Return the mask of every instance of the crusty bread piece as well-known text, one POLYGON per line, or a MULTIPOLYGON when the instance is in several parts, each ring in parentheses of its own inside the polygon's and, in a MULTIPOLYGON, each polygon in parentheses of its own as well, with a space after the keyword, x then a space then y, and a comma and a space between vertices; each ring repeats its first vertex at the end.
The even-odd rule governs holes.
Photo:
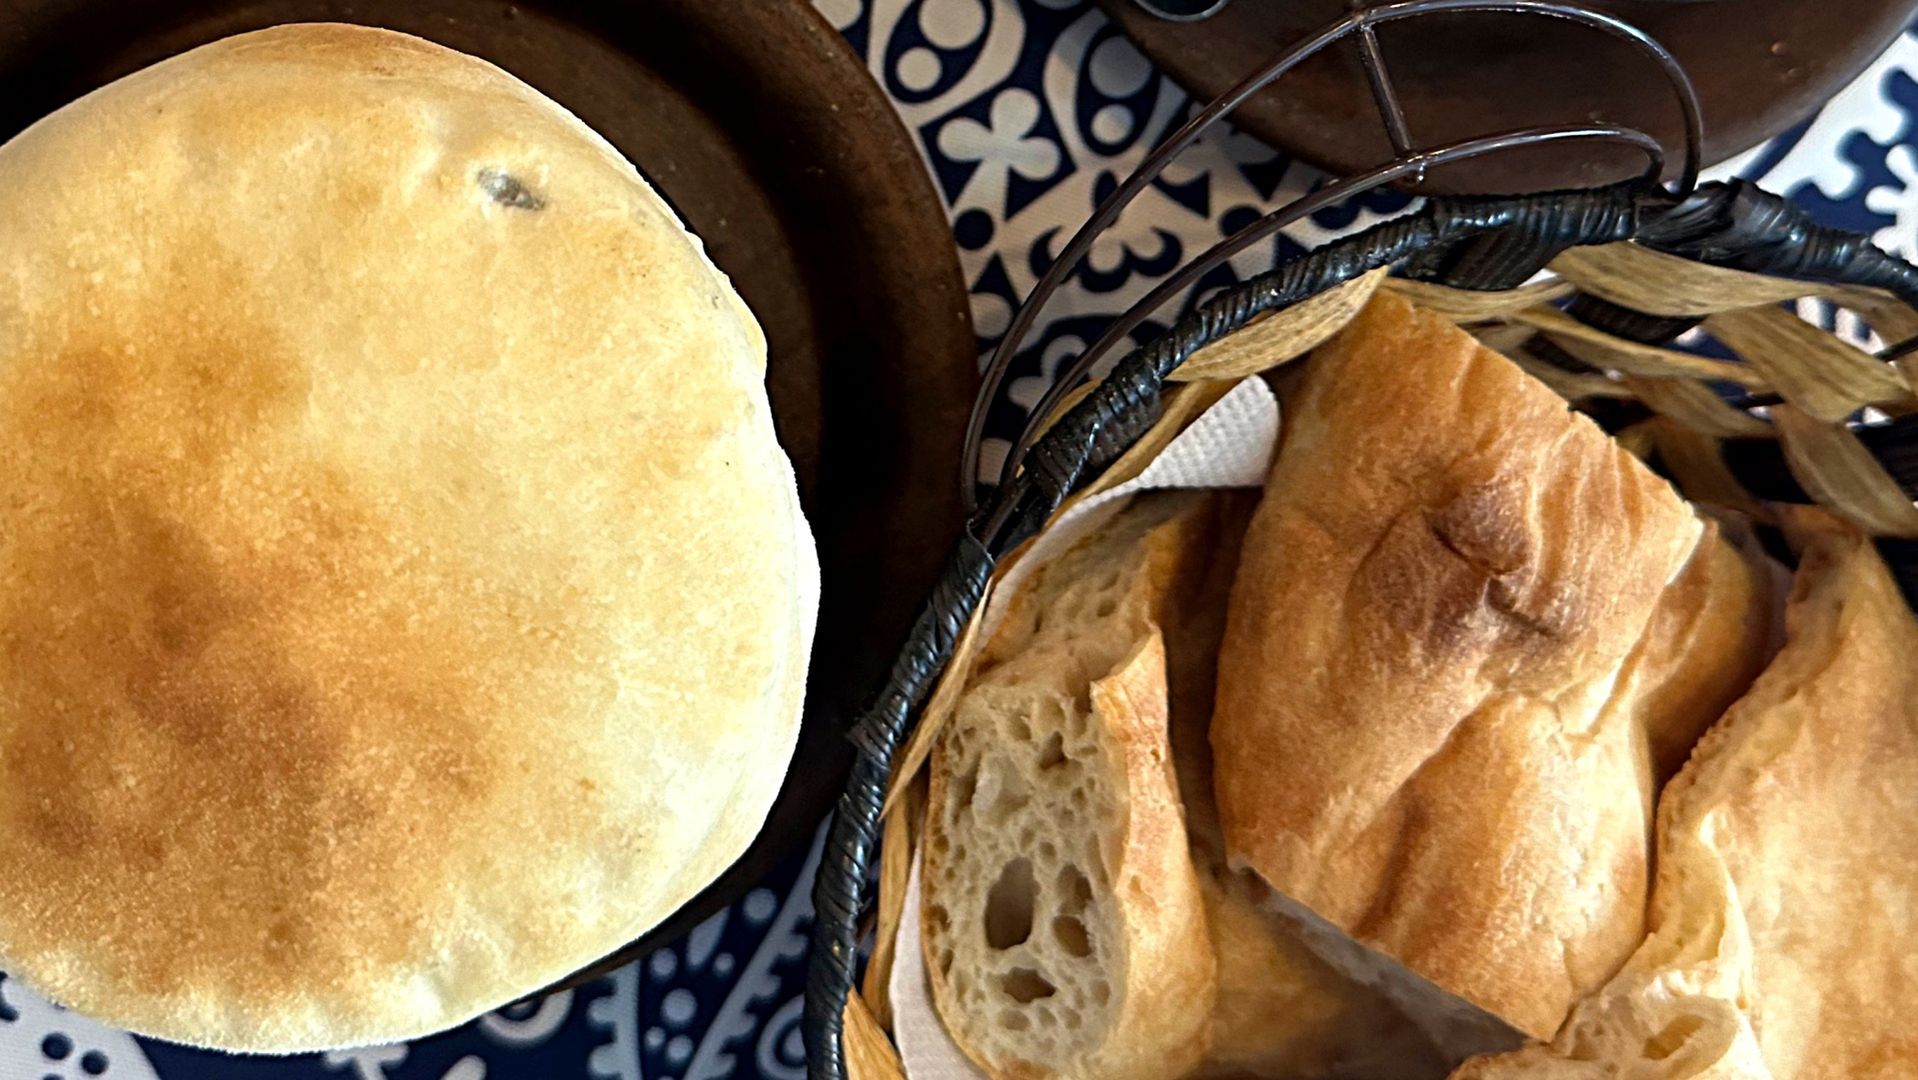
POLYGON ((1647 738, 1655 793, 1677 773, 1709 726, 1750 687, 1778 650, 1783 634, 1782 606, 1791 575, 1764 553, 1747 524, 1729 516, 1705 519, 1706 537, 1661 599, 1629 666, 1636 682, 1629 696, 1647 738))
POLYGON ((1465 1055, 1443 1056, 1378 992, 1343 978, 1299 942, 1297 924, 1273 908, 1271 890, 1253 876, 1228 870, 1213 806, 1207 733, 1226 596, 1251 499, 1247 494, 1153 495, 1135 503, 1029 581, 981 658, 980 670, 934 754, 924 881, 927 962, 940 1014, 966 1053, 995 1076, 1320 1078, 1399 1080, 1441 1077, 1465 1055), (995 940, 1033 935, 1008 949, 994 949, 993 893, 1008 866, 1032 867, 1032 915, 995 940), (1136 891, 1109 885, 1077 892, 1048 889, 1049 881, 1092 882, 1112 860, 1097 852, 1125 850, 1136 891), (1163 831, 1180 804, 1189 834, 1163 831), (1046 927, 1068 926, 1068 941, 1046 941, 1046 927), (1030 801, 1001 816, 1009 790, 1030 801), (1048 783, 1047 762, 1065 784, 1048 783), (1164 767, 1168 739, 1175 771, 1164 767))
POLYGON ((150 1035, 231 1049, 279 1051, 377 1043, 439 1030, 536 990, 640 935, 709 884, 758 833, 794 749, 817 598, 817 563, 765 394, 765 340, 740 298, 633 166, 560 106, 490 64, 400 33, 308 24, 245 34, 163 61, 72 103, 0 147, 0 624, 0 967, 65 1005, 150 1035))
POLYGON ((1034 571, 977 661, 972 680, 934 750, 923 862, 922 938, 935 1007, 962 1050, 993 1077, 1160 1078, 1179 1075, 1198 1062, 1204 1048, 1216 977, 1167 744, 1166 660, 1162 627, 1182 620, 1172 608, 1195 597, 1219 548, 1221 499, 1197 493, 1154 493, 1137 497, 1070 550, 1034 571))
MULTIPOLYGON (((1225 628, 1227 599, 1256 493, 1237 492, 1219 496, 1230 500, 1218 551, 1194 600, 1176 607, 1183 620, 1167 629, 1168 736, 1217 974, 1209 1040, 1194 1078, 1274 1078, 1278 1080, 1415 1080, 1442 1076, 1467 1054, 1445 1052, 1376 989, 1342 976, 1304 944, 1300 922, 1287 916, 1280 898, 1255 875, 1229 867, 1215 803, 1208 732, 1215 699, 1218 652, 1225 628)), ((1466 1051, 1497 1044, 1474 1040, 1466 1051)))
POLYGON ((1750 691, 1709 734, 1661 799, 1652 934, 1614 980, 1579 1006, 1552 1045, 1468 1064, 1458 1080, 1730 1080, 1888 1080, 1918 1076, 1918 1040, 1911 1025, 1918 998, 1918 850, 1911 838, 1918 819, 1918 623, 1868 539, 1809 509, 1797 516, 1795 534, 1805 550, 1787 613, 1787 644, 1750 691))
POLYGON ((1506 1043, 1500 1040, 1473 1040, 1451 1053, 1410 1020, 1383 991, 1344 976, 1305 943, 1306 929, 1261 878, 1229 867, 1212 792, 1211 757, 1207 735, 1217 654, 1225 607, 1221 589, 1214 627, 1197 627, 1173 643, 1169 667, 1172 687, 1171 744, 1218 979, 1208 1044, 1194 1078, 1262 1077, 1277 1080, 1417 1080, 1440 1077, 1471 1052, 1506 1043), (1181 692, 1181 668, 1205 687, 1181 692), (1196 656, 1188 641, 1205 650, 1196 656))
POLYGON ((1224 835, 1233 856, 1304 908, 1371 951, 1335 959, 1374 980, 1399 966, 1457 997, 1448 1003, 1411 986, 1404 1004, 1446 1028, 1472 1024, 1476 1008, 1535 1038, 1550 1038, 1574 1002, 1610 977, 1643 937, 1653 792, 1652 731, 1665 754, 1719 714, 1754 661, 1735 647, 1746 621, 1768 619, 1769 599, 1722 559, 1718 540, 1670 488, 1558 397, 1445 320, 1384 294, 1310 361, 1288 404, 1286 437, 1245 546, 1222 651, 1212 739, 1224 835), (1703 595, 1671 587, 1692 566, 1703 595), (1671 672, 1694 681, 1682 694, 1671 672))

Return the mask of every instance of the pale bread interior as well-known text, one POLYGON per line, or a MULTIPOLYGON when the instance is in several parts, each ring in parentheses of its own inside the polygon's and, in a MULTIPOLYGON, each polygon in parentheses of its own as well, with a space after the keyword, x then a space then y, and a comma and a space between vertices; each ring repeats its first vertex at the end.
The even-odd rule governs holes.
POLYGON ((935 751, 924 869, 924 941, 936 1006, 962 1048, 993 1076, 1153 1076, 1195 1059, 1203 1031, 1210 991, 1211 960, 1165 744, 1164 647, 1154 609, 1177 584, 1194 584, 1177 564, 1209 530, 1210 502, 1199 495, 1157 495, 1136 500, 1092 536, 1035 574, 982 656, 974 679, 935 751), (1145 942, 1125 910, 1149 895, 1159 920, 1145 942), (1175 989, 1189 999, 1141 1017, 1143 1000, 1175 989))

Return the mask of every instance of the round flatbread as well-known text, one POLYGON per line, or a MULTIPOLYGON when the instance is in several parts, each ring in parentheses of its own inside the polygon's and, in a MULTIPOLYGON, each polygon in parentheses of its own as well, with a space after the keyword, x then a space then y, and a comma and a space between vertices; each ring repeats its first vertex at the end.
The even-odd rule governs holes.
POLYGON ((59 1002, 137 1031, 189 1043, 276 1053, 405 1038, 449 1026, 544 985, 630 940, 672 912, 736 858, 761 824, 790 761, 817 601, 817 562, 764 393, 765 340, 743 302, 661 200, 611 146, 554 103, 491 65, 398 33, 304 24, 235 37, 158 64, 85 97, 0 147, 0 960, 0 966, 59 1002))

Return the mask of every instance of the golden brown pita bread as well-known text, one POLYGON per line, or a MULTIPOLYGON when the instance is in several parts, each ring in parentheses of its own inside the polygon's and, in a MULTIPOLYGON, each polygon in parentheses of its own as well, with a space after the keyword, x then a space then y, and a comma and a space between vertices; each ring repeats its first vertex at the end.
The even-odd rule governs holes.
POLYGON ((0 965, 59 1002, 150 1035, 226 1048, 279 1051, 393 1040, 442 1028, 541 987, 650 928, 720 873, 759 828, 792 752, 816 599, 816 563, 763 391, 765 344, 749 312, 659 198, 612 148, 552 102, 490 65, 400 34, 311 24, 223 40, 130 76, 58 112, 0 149, 0 490, 0 965))

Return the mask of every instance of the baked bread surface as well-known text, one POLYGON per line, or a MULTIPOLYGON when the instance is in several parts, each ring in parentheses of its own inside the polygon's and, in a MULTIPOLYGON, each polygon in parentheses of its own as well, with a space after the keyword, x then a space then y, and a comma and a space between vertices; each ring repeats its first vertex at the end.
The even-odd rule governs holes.
POLYGON ((302 24, 227 39, 138 72, 71 105, 0 147, 0 489, 0 966, 65 1005, 150 1035, 235 1050, 288 1051, 396 1040, 443 1028, 539 988, 644 932, 707 884, 746 847, 779 787, 794 743, 817 597, 816 559, 764 393, 765 342, 751 314, 661 199, 610 146, 550 100, 486 63, 394 32, 302 24))
POLYGON ((1364 946, 1534 1038, 1550 1038, 1574 1002, 1609 978, 1643 938, 1655 772, 1734 699, 1764 655, 1769 594, 1669 487, 1563 400, 1442 318, 1382 293, 1340 335, 1314 354, 1288 400, 1284 441, 1245 545, 1222 649, 1212 740, 1223 835, 1233 858, 1364 946))
POLYGON ((1918 851, 1910 842, 1918 805, 1918 624, 1870 540, 1818 512, 1805 510, 1793 522, 1803 556, 1787 611, 1787 643, 1753 688, 1711 731, 1662 798, 1650 936, 1615 979, 1580 1005, 1552 1045, 1469 1063, 1457 1080, 1887 1080, 1918 1075, 1918 1043, 1909 1020, 1918 1002, 1918 851))

